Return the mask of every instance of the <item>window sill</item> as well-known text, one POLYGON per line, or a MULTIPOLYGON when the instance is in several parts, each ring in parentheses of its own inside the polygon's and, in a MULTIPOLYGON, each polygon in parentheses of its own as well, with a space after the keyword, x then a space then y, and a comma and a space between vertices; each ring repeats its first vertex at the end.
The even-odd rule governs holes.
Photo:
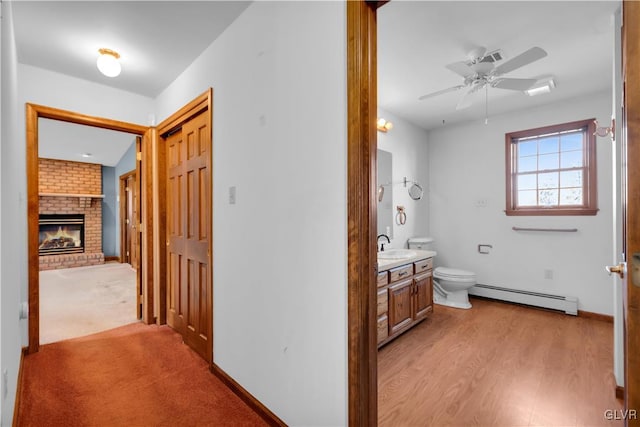
POLYGON ((596 216, 599 209, 595 208, 569 208, 565 209, 551 208, 546 209, 542 208, 535 209, 506 209, 504 213, 508 216, 596 216))

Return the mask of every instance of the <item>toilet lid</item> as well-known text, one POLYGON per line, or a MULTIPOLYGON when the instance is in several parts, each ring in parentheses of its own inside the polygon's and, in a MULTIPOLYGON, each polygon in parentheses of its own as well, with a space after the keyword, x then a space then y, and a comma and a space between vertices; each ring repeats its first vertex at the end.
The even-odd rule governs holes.
POLYGON ((453 268, 441 267, 437 267, 433 274, 441 277, 458 278, 468 278, 475 277, 475 273, 467 271, 453 268))

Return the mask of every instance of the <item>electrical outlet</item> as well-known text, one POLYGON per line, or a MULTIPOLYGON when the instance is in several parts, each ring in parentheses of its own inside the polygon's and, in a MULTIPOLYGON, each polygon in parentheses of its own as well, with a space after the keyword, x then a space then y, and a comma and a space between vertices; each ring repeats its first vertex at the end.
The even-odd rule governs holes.
POLYGON ((475 203, 475 206, 479 208, 483 208, 487 207, 487 199, 477 199, 475 203))
POLYGON ((549 269, 545 269, 544 272, 544 278, 550 280, 554 279, 553 278, 553 270, 549 269))

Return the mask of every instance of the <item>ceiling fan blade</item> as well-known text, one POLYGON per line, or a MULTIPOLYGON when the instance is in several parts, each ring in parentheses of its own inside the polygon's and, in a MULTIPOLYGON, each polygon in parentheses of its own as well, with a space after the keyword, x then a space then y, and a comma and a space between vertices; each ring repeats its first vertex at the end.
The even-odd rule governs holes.
POLYGON ((459 85, 457 86, 456 86, 445 89, 431 93, 424 95, 420 96, 417 100, 422 100, 433 97, 443 94, 451 92, 456 91, 466 86, 464 85, 459 85))
POLYGON ((446 68, 465 78, 475 75, 475 71, 464 62, 460 61, 446 65, 446 68))
POLYGON ((520 91, 524 91, 530 89, 537 81, 537 79, 531 79, 509 78, 501 78, 496 80, 490 85, 493 87, 504 89, 520 91))
POLYGON ((534 47, 504 63, 495 68, 493 75, 499 75, 504 74, 536 61, 547 56, 546 51, 539 47, 534 47))

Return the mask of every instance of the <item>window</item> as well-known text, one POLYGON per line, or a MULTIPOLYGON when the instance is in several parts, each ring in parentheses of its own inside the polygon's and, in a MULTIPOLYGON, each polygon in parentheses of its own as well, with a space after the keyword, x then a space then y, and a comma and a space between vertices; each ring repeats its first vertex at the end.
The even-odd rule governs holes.
POLYGON ((506 134, 506 215, 596 215, 597 211, 595 131, 594 119, 510 133, 506 134))

